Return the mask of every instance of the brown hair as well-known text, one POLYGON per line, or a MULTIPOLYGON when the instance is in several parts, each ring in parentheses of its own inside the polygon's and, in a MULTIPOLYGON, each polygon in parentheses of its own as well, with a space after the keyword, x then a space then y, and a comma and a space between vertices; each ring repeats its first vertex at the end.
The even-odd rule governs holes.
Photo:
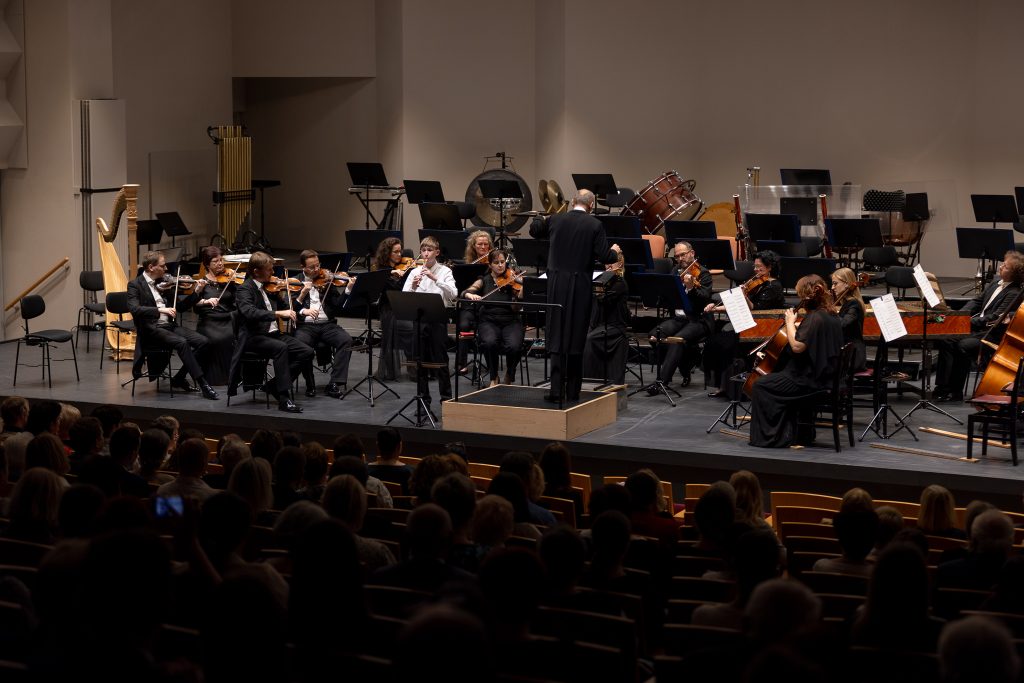
POLYGON ((1009 250, 1004 256, 1004 263, 1008 264, 1012 273, 1012 281, 1018 284, 1024 282, 1024 254, 1015 250, 1009 250))
POLYGON ((954 498, 947 488, 933 484, 923 490, 920 500, 920 509, 918 517, 918 528, 926 534, 945 531, 956 527, 954 498))
POLYGON ((223 253, 219 247, 212 245, 204 247, 201 251, 201 261, 203 266, 208 269, 213 259, 223 256, 223 253))
POLYGON ((274 264, 274 260, 272 256, 264 252, 257 251, 252 253, 249 260, 249 266, 250 270, 254 270, 258 268, 272 268, 274 264))
POLYGON ((800 297, 805 308, 809 311, 819 309, 830 309, 833 304, 831 295, 828 287, 822 277, 816 274, 812 274, 802 277, 796 284, 796 293, 800 297))
POLYGON ((394 237, 390 237, 383 240, 379 243, 374 257, 374 261, 372 270, 387 269, 391 269, 390 260, 390 253, 395 245, 401 245, 401 240, 394 237))
POLYGON ((315 256, 318 257, 318 254, 315 250, 307 249, 300 252, 298 259, 301 266, 305 267, 307 260, 315 256))
POLYGON ((736 494, 735 508, 736 512, 736 521, 749 523, 764 522, 764 516, 762 492, 758 478, 751 471, 741 470, 732 474, 728 483, 733 486, 736 494))
POLYGON ((160 252, 154 251, 148 251, 143 255, 141 263, 144 270, 157 264, 162 255, 160 252))
POLYGON ((428 235, 421 240, 420 245, 420 249, 426 246, 439 250, 440 246, 438 240, 434 237, 428 235))

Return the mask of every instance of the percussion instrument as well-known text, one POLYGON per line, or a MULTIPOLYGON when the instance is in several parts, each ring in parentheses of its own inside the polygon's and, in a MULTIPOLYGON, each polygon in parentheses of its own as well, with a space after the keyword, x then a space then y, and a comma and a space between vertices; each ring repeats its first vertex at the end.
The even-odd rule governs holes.
POLYGON ((683 180, 674 169, 659 176, 638 192, 622 211, 622 215, 640 217, 644 229, 650 234, 658 233, 664 235, 664 223, 669 220, 691 220, 697 215, 703 205, 703 201, 693 192, 696 182, 692 180, 683 180))
POLYGON ((506 169, 494 168, 482 172, 472 180, 466 192, 465 201, 476 206, 476 215, 469 220, 476 226, 488 226, 496 228, 503 224, 506 232, 515 233, 526 224, 527 216, 514 214, 529 212, 533 206, 533 200, 531 190, 522 177, 513 171, 506 169), (502 206, 498 206, 502 200, 494 200, 495 206, 491 205, 491 200, 484 198, 478 182, 483 179, 506 180, 514 180, 519 184, 523 197, 515 200, 505 199, 502 206))

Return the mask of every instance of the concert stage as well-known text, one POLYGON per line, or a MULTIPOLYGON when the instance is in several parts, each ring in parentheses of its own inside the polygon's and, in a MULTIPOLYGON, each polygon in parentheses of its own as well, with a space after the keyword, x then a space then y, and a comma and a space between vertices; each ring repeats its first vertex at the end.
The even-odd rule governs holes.
MULTIPOLYGON (((866 487, 876 498, 917 499, 923 486, 937 482, 953 490, 960 507, 975 498, 984 498, 1010 510, 1021 510, 1021 494, 1024 490, 1024 468, 1010 465, 1008 449, 990 446, 988 458, 965 463, 966 441, 918 431, 922 425, 964 433, 965 428, 938 414, 920 409, 911 420, 920 442, 903 430, 886 442, 871 434, 851 449, 844 432, 842 453, 834 453, 830 430, 818 428, 818 446, 801 449, 762 449, 749 447, 745 438, 705 431, 728 404, 720 400, 707 398, 699 370, 688 388, 677 387, 682 394, 673 408, 664 397, 631 396, 613 423, 570 440, 575 471, 622 476, 641 466, 651 466, 663 479, 682 484, 711 482, 741 468, 756 472, 767 490, 809 489, 839 493, 855 485, 866 487), (878 449, 877 444, 918 450, 905 452, 878 449)), ((84 339, 79 352, 80 383, 76 383, 71 362, 55 362, 53 390, 40 380, 39 368, 20 368, 18 387, 11 388, 16 344, 0 344, 0 394, 73 402, 86 414, 97 404, 119 404, 129 419, 144 424, 162 413, 173 413, 185 427, 196 427, 212 438, 235 430, 248 437, 257 428, 288 429, 329 444, 337 436, 350 430, 361 436, 372 453, 372 439, 378 428, 414 395, 414 384, 407 380, 390 384, 402 397, 378 397, 373 406, 355 393, 340 401, 321 395, 315 398, 296 397, 304 412, 296 416, 265 408, 262 393, 254 401, 249 394, 236 396, 228 409, 223 386, 220 401, 207 401, 195 395, 156 393, 156 384, 140 381, 133 399, 130 386, 122 389, 119 383, 129 376, 130 363, 122 362, 120 377, 109 359, 99 371, 98 334, 93 334, 91 353, 86 354, 84 339)), ((469 428, 441 430, 403 426, 401 418, 392 423, 403 431, 408 455, 422 455, 438 451, 446 441, 464 441, 474 461, 495 462, 508 450, 523 449, 538 452, 550 440, 527 425, 512 435, 483 434, 469 428)), ((892 405, 901 416, 915 404, 916 396, 908 394, 902 399, 892 395, 892 405)), ((353 355, 350 378, 354 384, 365 370, 366 355, 353 355)), ((867 407, 855 410, 855 426, 858 437, 872 414, 867 407)), ((943 408, 963 420, 970 410, 965 404, 941 404, 943 408)), ((543 375, 541 360, 531 359, 531 374, 535 379, 543 375)), ((38 349, 23 349, 23 358, 38 359, 38 349)), ((459 388, 464 397, 471 388, 462 377, 459 388)), ((321 388, 328 379, 317 373, 321 388)), ((55 357, 69 350, 57 348, 55 357)), ((436 382, 431 386, 436 402, 436 382)))

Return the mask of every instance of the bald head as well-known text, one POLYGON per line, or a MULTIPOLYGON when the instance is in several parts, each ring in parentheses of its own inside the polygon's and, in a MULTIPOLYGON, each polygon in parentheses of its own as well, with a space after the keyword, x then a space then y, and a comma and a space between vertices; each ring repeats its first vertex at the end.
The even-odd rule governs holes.
POLYGON ((573 201, 573 208, 584 208, 588 211, 592 210, 595 204, 596 198, 592 191, 585 189, 581 189, 575 194, 573 201))

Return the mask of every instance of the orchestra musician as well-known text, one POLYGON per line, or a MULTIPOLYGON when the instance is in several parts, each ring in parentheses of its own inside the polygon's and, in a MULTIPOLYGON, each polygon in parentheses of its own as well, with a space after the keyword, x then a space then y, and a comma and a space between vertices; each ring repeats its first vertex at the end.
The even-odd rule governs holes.
MULTIPOLYGON (((464 257, 464 262, 468 264, 479 263, 487 263, 487 257, 493 248, 493 244, 489 233, 483 230, 476 230, 471 233, 467 239, 464 257)), ((467 362, 468 354, 468 341, 460 338, 457 345, 456 365, 460 374, 464 375, 468 373, 470 368, 467 362)), ((477 320, 475 311, 473 307, 467 307, 460 310, 459 314, 458 329, 466 331, 475 329, 477 320)))
MULTIPOLYGON (((411 335, 411 323, 404 321, 396 321, 385 294, 380 297, 378 307, 382 334, 379 363, 374 375, 378 380, 393 381, 399 378, 402 360, 402 349, 408 346, 411 335)), ((415 259, 403 256, 403 245, 399 238, 389 237, 379 242, 370 270, 390 270, 390 276, 385 290, 401 291, 404 277, 415 259)))
POLYGON ((602 377, 615 384, 625 384, 627 349, 628 351, 628 323, 629 313, 627 303, 628 287, 624 279, 624 257, 620 254, 616 263, 606 264, 606 270, 613 274, 612 279, 596 294, 584 354, 584 376, 593 378, 602 377))
MULTIPOLYGON (((352 351, 352 338, 336 321, 354 285, 354 277, 343 284, 333 284, 335 273, 323 271, 317 251, 306 249, 298 256, 304 275, 303 288, 293 302, 299 319, 294 337, 315 350, 318 343, 325 343, 334 348, 331 374, 325 392, 329 397, 340 398, 347 384, 348 369, 352 351), (317 278, 326 281, 320 286, 315 285, 317 278)), ((317 395, 311 362, 303 370, 307 397, 317 395)))
MULTIPOLYGON (((971 312, 971 335, 957 340, 942 340, 937 343, 939 353, 933 397, 936 401, 961 401, 964 397, 964 391, 972 360, 978 356, 982 338, 1007 315, 1013 313, 1011 307, 1019 301, 1024 281, 1024 254, 1011 250, 1006 253, 998 269, 998 278, 960 310, 971 312)), ((997 343, 1001 338, 991 338, 998 335, 991 335, 988 340, 997 343)))
MULTIPOLYGON (((182 366, 171 379, 171 386, 186 392, 200 391, 204 399, 217 400, 218 395, 206 380, 200 361, 204 359, 208 343, 205 336, 177 324, 176 317, 179 310, 183 310, 182 299, 169 303, 167 298, 175 298, 175 286, 168 287, 165 277, 167 270, 165 256, 157 252, 151 251, 144 254, 142 261, 143 273, 127 284, 127 297, 129 310, 134 320, 140 343, 136 347, 132 371, 135 378, 140 377, 143 358, 142 348, 148 345, 173 349, 181 360, 182 366), (186 374, 191 376, 197 387, 189 385, 186 374)), ((155 378, 155 368, 150 366, 149 371, 151 377, 155 378)))
MULTIPOLYGON (((780 280, 780 258, 778 254, 768 249, 756 254, 753 260, 753 277, 741 286, 748 306, 752 310, 765 310, 782 309, 786 307, 783 287, 780 280)), ((727 322, 720 330, 712 334, 705 348, 703 359, 705 368, 711 371, 713 385, 718 388, 707 395, 713 398, 728 394, 725 388, 729 378, 727 371, 734 361, 739 343, 739 335, 735 331, 731 323, 727 322)), ((704 308, 705 312, 724 312, 725 306, 715 303, 710 303, 704 308)))
MULTIPOLYGON (((664 353, 659 379, 666 384, 670 383, 677 369, 687 378, 693 363, 691 349, 695 349, 697 344, 710 333, 711 316, 703 311, 711 301, 712 291, 712 274, 701 264, 697 278, 686 271, 694 264, 696 256, 692 246, 686 242, 677 242, 673 247, 673 257, 675 264, 674 274, 680 277, 692 306, 690 314, 680 309, 674 311, 674 315, 659 323, 649 334, 650 344, 655 345, 667 337, 680 337, 684 342, 677 344, 662 344, 668 349, 659 352, 664 353)), ((660 389, 652 385, 648 390, 649 395, 656 395, 660 389)))
POLYGON ((609 248, 603 224, 591 215, 596 202, 595 194, 588 190, 579 190, 574 197, 571 208, 568 212, 551 216, 546 220, 539 217, 531 224, 530 233, 533 238, 550 240, 549 246, 547 280, 547 303, 561 305, 562 309, 554 309, 549 313, 546 340, 551 360, 551 392, 544 397, 551 402, 561 402, 563 396, 571 402, 579 399, 583 374, 583 350, 585 345, 592 300, 592 275, 594 262, 609 263, 617 261, 621 250, 616 243, 609 248))
MULTIPOLYGON (((443 298, 445 306, 452 307, 458 295, 453 274, 450 268, 437 261, 440 251, 439 242, 433 237, 427 236, 420 242, 420 255, 423 265, 417 266, 406 279, 402 290, 437 294, 443 298)), ((439 394, 442 401, 450 399, 452 395, 451 382, 448 371, 447 344, 448 340, 447 325, 443 323, 428 323, 421 326, 419 344, 422 361, 432 363, 443 363, 443 367, 434 370, 437 377, 439 394)), ((419 393, 429 406, 431 400, 429 389, 429 368, 421 368, 417 380, 419 393)))
POLYGON ((229 379, 229 395, 234 395, 240 380, 242 352, 249 351, 270 357, 274 366, 275 377, 261 388, 277 399, 279 410, 292 413, 300 413, 303 409, 294 403, 290 394, 292 378, 302 371, 305 366, 311 363, 314 353, 312 348, 290 335, 281 333, 277 322, 283 319, 296 323, 297 313, 288 306, 281 293, 268 294, 266 288, 273 278, 274 259, 268 253, 256 251, 251 254, 249 262, 250 277, 236 290, 236 305, 241 324, 229 379))
POLYGON ((235 339, 232 321, 232 313, 235 309, 234 300, 234 290, 236 286, 232 271, 227 268, 221 251, 218 247, 211 245, 201 249, 200 255, 206 274, 204 278, 197 281, 193 293, 184 299, 183 306, 192 309, 198 317, 197 332, 208 339, 208 348, 203 366, 205 377, 211 385, 227 385, 230 364, 234 349, 235 339))
POLYGON ((854 343, 854 351, 851 367, 851 372, 862 372, 866 367, 866 349, 863 334, 863 328, 866 308, 860 289, 857 277, 853 270, 849 268, 841 268, 834 271, 831 275, 832 292, 839 319, 842 326, 844 344, 849 343, 854 343))
POLYGON ((837 366, 842 346, 842 328, 838 318, 832 311, 832 299, 824 280, 819 275, 807 275, 797 282, 796 291, 807 314, 798 328, 796 323, 797 313, 793 308, 785 311, 785 328, 788 341, 786 351, 780 355, 778 363, 771 373, 754 383, 751 399, 750 444, 761 447, 786 447, 796 443, 808 444, 813 442, 813 419, 806 420, 806 433, 798 433, 797 421, 806 397, 830 386, 837 366))
MULTIPOLYGON (((482 303, 478 308, 477 336, 480 347, 485 355, 490 373, 490 386, 498 385, 498 368, 499 352, 505 356, 505 372, 502 382, 506 384, 514 383, 516 368, 521 360, 524 335, 523 323, 517 311, 510 306, 482 303)), ((522 298, 522 276, 511 271, 507 266, 507 253, 500 249, 493 249, 487 255, 489 271, 464 291, 463 297, 473 301, 484 301, 512 302, 522 298)))

